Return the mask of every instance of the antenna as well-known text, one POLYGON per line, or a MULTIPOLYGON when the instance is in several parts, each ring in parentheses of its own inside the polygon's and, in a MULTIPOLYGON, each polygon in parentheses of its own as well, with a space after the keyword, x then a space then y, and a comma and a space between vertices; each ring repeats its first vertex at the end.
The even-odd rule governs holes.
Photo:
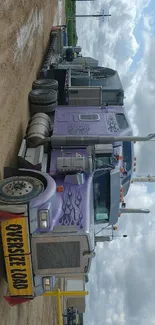
POLYGON ((111 14, 109 14, 109 8, 107 13, 108 23, 110 19, 108 18, 111 17, 111 14))

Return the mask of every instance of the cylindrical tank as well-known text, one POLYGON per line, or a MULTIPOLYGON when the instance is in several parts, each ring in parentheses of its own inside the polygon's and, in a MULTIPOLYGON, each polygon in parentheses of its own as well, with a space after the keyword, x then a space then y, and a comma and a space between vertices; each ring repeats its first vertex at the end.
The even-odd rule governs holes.
POLYGON ((32 118, 27 129, 27 145, 29 146, 32 142, 36 144, 41 140, 45 139, 44 138, 49 136, 51 129, 51 121, 48 115, 47 115, 43 113, 36 113, 32 118))
POLYGON ((46 120, 44 121, 48 121, 49 125, 51 125, 51 120, 49 116, 47 114, 43 113, 37 113, 34 115, 33 116, 30 121, 30 125, 32 121, 35 120, 39 119, 40 118, 46 120))
POLYGON ((74 52, 73 48, 67 48, 66 51, 66 60, 70 62, 72 62, 74 59, 74 52))

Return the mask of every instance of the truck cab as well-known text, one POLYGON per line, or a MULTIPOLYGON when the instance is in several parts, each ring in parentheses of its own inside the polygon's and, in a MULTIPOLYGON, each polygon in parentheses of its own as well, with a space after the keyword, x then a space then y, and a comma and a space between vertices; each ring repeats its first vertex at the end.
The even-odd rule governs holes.
POLYGON ((18 170, 12 170, 0 184, 0 210, 12 212, 12 218, 2 222, 1 230, 5 261, 10 295, 24 297, 33 298, 53 289, 55 277, 63 277, 69 274, 88 274, 94 256, 95 242, 94 234, 96 225, 101 224, 114 226, 118 220, 120 205, 120 193, 123 175, 121 169, 124 165, 122 154, 123 147, 121 141, 110 144, 84 145, 80 146, 74 145, 74 136, 80 135, 85 140, 88 136, 113 135, 131 135, 131 130, 126 118, 124 107, 93 107, 58 106, 53 117, 40 113, 33 116, 29 122, 25 136, 22 142, 18 156, 18 170), (49 140, 54 136, 62 137, 67 135, 73 137, 72 143, 63 145, 54 144, 49 140), (37 143, 39 138, 43 143, 34 148, 31 143, 37 143), (123 116, 127 124, 121 123, 123 116), (43 141, 48 137, 48 143, 43 141))

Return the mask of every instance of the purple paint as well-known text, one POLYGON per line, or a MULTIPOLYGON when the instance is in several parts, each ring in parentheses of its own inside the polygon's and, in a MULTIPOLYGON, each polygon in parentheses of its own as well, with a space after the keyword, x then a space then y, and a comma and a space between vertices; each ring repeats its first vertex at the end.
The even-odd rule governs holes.
POLYGON ((83 185, 74 185, 64 182, 63 187, 64 185, 64 191, 61 195, 62 201, 62 205, 60 217, 58 222, 57 225, 69 226, 72 225, 76 226, 78 230, 80 230, 84 229, 89 232, 89 225, 87 222, 89 219, 91 213, 90 208, 91 204, 89 203, 93 200, 92 193, 92 178, 90 175, 85 181, 83 185))
POLYGON ((89 112, 87 107, 73 107, 67 106, 64 110, 64 106, 59 106, 56 110, 55 114, 53 135, 106 135, 111 134, 115 135, 120 133, 116 118, 116 112, 121 113, 125 110, 121 107, 102 108, 96 107, 89 107, 89 112), (86 115, 96 115, 96 120, 92 121, 86 120, 81 120, 79 116, 86 115), (97 121, 97 114, 99 118, 97 121))
MULTIPOLYGON (((45 174, 48 185, 44 192, 30 202, 30 209, 37 208, 39 210, 47 209, 49 212, 50 224, 50 228, 45 231, 53 231, 55 226, 76 226, 78 231, 84 231, 90 233, 90 229, 94 229, 94 206, 93 183, 93 171, 84 171, 85 179, 82 184, 67 182, 66 175, 71 173, 66 171, 58 172, 57 165, 57 160, 59 157, 64 159, 69 157, 76 160, 79 157, 89 158, 90 154, 86 148, 67 148, 53 148, 49 154, 50 162, 49 175, 45 174), (57 186, 63 186, 63 192, 57 192, 57 186)), ((131 130, 129 126, 125 129, 121 130, 116 117, 116 113, 123 114, 125 115, 124 108, 120 106, 106 107, 82 107, 58 106, 55 113, 53 132, 54 135, 80 135, 84 136, 93 135, 127 135, 131 134, 131 130)), ((116 158, 113 162, 114 167, 119 168, 123 166, 123 161, 118 158, 123 155, 121 143, 114 143, 112 155, 116 158)), ((73 174, 79 173, 74 171, 73 174)), ((43 231, 38 229, 35 231, 43 231)))

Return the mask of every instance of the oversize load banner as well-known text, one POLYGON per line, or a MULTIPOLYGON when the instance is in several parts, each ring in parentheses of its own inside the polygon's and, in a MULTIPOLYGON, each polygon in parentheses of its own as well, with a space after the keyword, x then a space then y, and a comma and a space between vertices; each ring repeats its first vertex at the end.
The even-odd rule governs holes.
POLYGON ((2 222, 2 235, 3 247, 5 259, 6 269, 10 295, 15 296, 32 296, 33 294, 32 274, 31 259, 29 243, 28 235, 29 235, 28 231, 28 227, 27 218, 22 217, 22 218, 13 219, 8 221, 2 222))

